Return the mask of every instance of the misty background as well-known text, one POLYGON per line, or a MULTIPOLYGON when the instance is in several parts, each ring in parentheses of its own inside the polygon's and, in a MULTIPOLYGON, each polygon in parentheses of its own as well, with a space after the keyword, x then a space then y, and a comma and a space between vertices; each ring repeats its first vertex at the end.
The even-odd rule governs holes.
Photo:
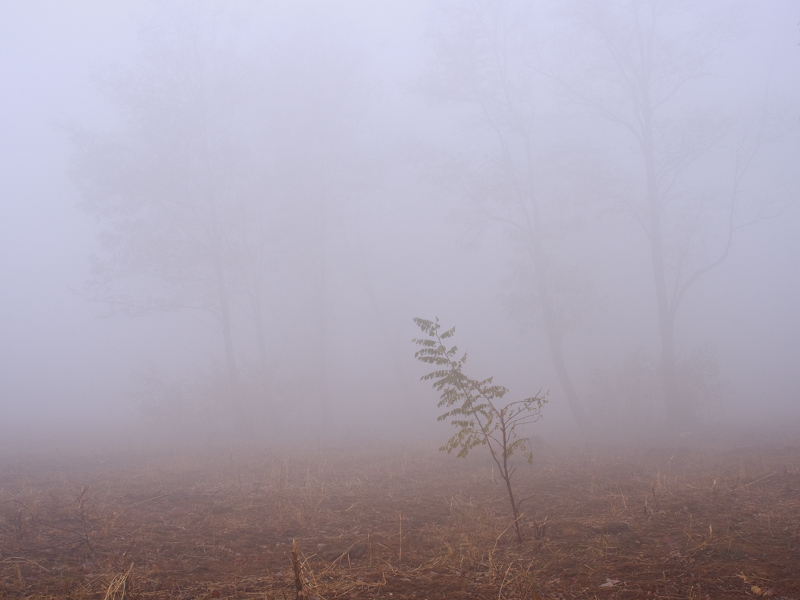
POLYGON ((418 381, 425 368, 414 360, 415 317, 439 318, 470 357, 466 370, 475 377, 495 376, 517 398, 549 390, 543 419, 531 432, 547 437, 696 431, 717 424, 785 425, 800 419, 800 206, 800 10, 795 2, 427 2, 10 2, 0 20, 2 202, 0 206, 0 435, 6 441, 155 433, 213 440, 232 435, 271 440, 443 435, 433 389, 418 381))

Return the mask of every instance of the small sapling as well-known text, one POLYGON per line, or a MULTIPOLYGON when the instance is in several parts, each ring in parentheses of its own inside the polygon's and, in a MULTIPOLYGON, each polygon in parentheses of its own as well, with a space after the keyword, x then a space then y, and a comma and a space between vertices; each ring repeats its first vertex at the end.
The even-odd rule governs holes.
POLYGON ((424 363, 434 365, 435 369, 422 377, 422 381, 430 381, 440 395, 438 407, 446 410, 437 419, 441 421, 449 420, 457 431, 440 450, 450 453, 457 450, 457 457, 466 457, 471 449, 481 445, 487 446, 505 484, 512 510, 513 524, 517 541, 521 543, 519 500, 515 500, 512 484, 512 479, 516 468, 509 465, 509 458, 518 451, 531 463, 533 454, 527 437, 519 437, 520 428, 541 418, 541 410, 546 401, 545 395, 540 392, 531 397, 506 403, 501 402, 509 390, 505 387, 493 384, 493 377, 479 381, 464 374, 463 369, 467 359, 466 352, 459 359, 457 346, 446 347, 444 341, 453 337, 455 328, 441 332, 438 317, 433 321, 415 318, 414 322, 427 337, 412 340, 421 348, 415 354, 415 358, 424 363))

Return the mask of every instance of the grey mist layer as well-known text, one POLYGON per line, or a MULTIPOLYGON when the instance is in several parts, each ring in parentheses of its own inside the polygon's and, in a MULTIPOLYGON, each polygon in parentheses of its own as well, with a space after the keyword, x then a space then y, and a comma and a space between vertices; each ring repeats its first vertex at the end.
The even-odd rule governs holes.
POLYGON ((800 206, 800 10, 795 2, 571 1, 357 2, 6 2, 0 22, 2 201, 0 205, 0 436, 6 441, 140 435, 196 440, 442 437, 435 391, 419 380, 425 368, 414 360, 415 316, 453 326, 474 378, 494 377, 518 398, 548 392, 548 404, 530 433, 553 439, 614 438, 690 433, 713 427, 788 427, 800 421, 800 206))

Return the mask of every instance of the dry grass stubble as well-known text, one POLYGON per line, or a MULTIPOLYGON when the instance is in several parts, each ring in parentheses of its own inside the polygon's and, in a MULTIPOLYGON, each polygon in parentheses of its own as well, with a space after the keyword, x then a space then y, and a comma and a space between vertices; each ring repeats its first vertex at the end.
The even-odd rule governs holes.
POLYGON ((532 467, 520 465, 518 484, 524 502, 524 544, 513 543, 503 491, 485 461, 458 460, 423 449, 345 448, 217 451, 130 456, 111 459, 17 457, 0 462, 0 598, 294 598, 297 590, 291 555, 296 542, 298 572, 305 598, 480 598, 669 597, 719 598, 752 595, 800 598, 796 575, 800 557, 800 445, 756 447, 643 450, 625 449, 567 455, 542 454, 532 467))

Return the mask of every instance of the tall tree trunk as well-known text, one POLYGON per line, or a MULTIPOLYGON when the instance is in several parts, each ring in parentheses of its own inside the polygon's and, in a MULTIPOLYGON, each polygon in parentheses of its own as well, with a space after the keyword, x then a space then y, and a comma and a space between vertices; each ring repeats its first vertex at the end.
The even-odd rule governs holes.
POLYGON ((648 232, 657 309, 661 355, 661 376, 663 399, 666 415, 673 428, 682 425, 688 420, 688 403, 678 392, 674 330, 676 304, 669 299, 664 251, 662 213, 663 201, 658 187, 653 126, 654 116, 650 102, 648 85, 649 76, 643 76, 641 80, 641 148, 645 165, 648 216, 650 228, 648 232))
POLYGON ((363 246, 358 225, 355 225, 354 230, 356 243, 348 248, 352 253, 352 260, 356 266, 362 288, 368 297, 374 314, 377 331, 384 343, 391 360, 396 380, 394 385, 400 392, 403 398, 411 397, 408 387, 409 380, 404 366, 405 362, 397 343, 397 336, 393 335, 389 325, 393 320, 386 312, 383 305, 378 298, 368 266, 364 257, 369 255, 363 246))
POLYGON ((521 203, 525 220, 525 226, 528 233, 528 247, 533 266, 550 353, 562 390, 566 398, 574 419, 584 434, 589 434, 591 426, 583 405, 569 373, 563 349, 563 330, 560 317, 553 304, 547 270, 548 266, 541 243, 541 219, 539 206, 537 200, 532 147, 530 137, 526 132, 521 135, 525 142, 527 166, 527 181, 524 199, 521 203))
POLYGON ((316 264, 315 299, 316 303, 315 340, 317 371, 316 391, 317 396, 316 401, 320 407, 328 407, 327 323, 326 315, 327 301, 327 220, 326 199, 322 193, 318 211, 318 231, 316 264))
POLYGON ((237 429, 245 428, 246 420, 242 407, 237 363, 234 348, 232 330, 230 303, 229 295, 224 270, 218 262, 214 265, 217 285, 219 306, 219 319, 222 331, 226 364, 229 400, 237 429))
POLYGON ((261 288, 261 273, 255 275, 256 280, 252 291, 250 295, 253 313, 253 319, 258 350, 260 378, 260 392, 266 400, 270 393, 270 385, 271 381, 269 371, 267 351, 267 342, 266 329, 264 321, 261 288))
POLYGON ((210 153, 207 146, 207 138, 204 134, 203 140, 205 145, 204 159, 206 166, 206 198, 209 220, 209 235, 218 301, 217 314, 222 331, 227 374, 227 381, 229 401, 234 418, 236 429, 241 430, 246 426, 246 419, 243 413, 239 381, 238 370, 233 341, 230 294, 225 270, 226 254, 223 234, 221 232, 220 218, 216 201, 215 183, 213 175, 212 163, 209 159, 210 153))
POLYGON ((567 367, 563 349, 563 331, 559 317, 553 305, 546 273, 547 266, 541 246, 536 235, 532 235, 530 246, 537 284, 539 297, 552 361, 556 369, 558 378, 574 419, 584 433, 589 433, 590 423, 572 380, 567 367))

